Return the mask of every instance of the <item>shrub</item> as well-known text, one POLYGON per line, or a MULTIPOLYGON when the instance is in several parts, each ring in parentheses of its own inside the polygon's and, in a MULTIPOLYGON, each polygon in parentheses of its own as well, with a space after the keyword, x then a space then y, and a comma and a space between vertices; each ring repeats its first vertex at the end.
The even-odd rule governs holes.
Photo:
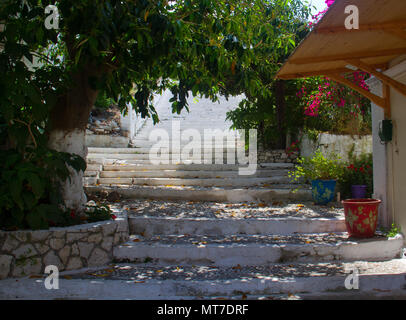
POLYGON ((349 164, 344 168, 343 175, 339 181, 340 189, 344 197, 351 197, 351 185, 367 185, 367 194, 371 195, 373 192, 373 165, 372 154, 364 154, 358 157, 351 156, 349 164))
POLYGON ((34 148, 27 147, 26 152, 20 153, 14 149, 4 150, 0 154, 0 228, 13 230, 18 229, 45 229, 51 226, 64 224, 69 213, 64 211, 62 204, 63 202, 60 193, 60 182, 68 179, 70 174, 67 165, 78 171, 86 169, 86 163, 82 158, 76 155, 55 151, 44 147, 34 148))
POLYGON ((298 163, 293 171, 289 171, 289 176, 292 180, 296 182, 304 178, 306 181, 317 180, 334 180, 338 179, 342 176, 343 166, 338 155, 334 153, 330 153, 328 156, 324 156, 321 150, 317 150, 313 157, 302 157, 298 159, 298 163))

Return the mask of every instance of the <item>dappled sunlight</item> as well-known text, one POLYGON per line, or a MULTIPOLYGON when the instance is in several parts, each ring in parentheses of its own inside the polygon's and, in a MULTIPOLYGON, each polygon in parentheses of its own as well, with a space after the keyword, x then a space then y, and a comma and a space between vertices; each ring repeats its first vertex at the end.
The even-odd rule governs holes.
POLYGON ((206 218, 229 219, 258 219, 281 218, 343 218, 344 214, 341 205, 319 206, 315 205, 311 202, 295 203, 276 201, 269 203, 257 203, 253 202, 233 203, 204 202, 190 201, 162 201, 149 199, 147 200, 129 200, 121 202, 121 206, 129 211, 129 214, 133 216, 155 217, 176 218, 206 218))

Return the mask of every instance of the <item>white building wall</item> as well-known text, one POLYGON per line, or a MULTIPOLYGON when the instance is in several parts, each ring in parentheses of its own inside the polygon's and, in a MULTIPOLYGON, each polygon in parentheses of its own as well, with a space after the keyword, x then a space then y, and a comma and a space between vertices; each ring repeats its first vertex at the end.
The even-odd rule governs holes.
MULTIPOLYGON (((391 119, 393 122, 393 140, 385 146, 381 145, 378 135, 379 125, 379 121, 383 119, 383 110, 375 106, 373 110, 374 162, 374 172, 375 196, 385 201, 381 209, 380 219, 389 226, 394 222, 405 234, 406 230, 406 97, 391 87, 390 93, 391 109, 391 119)), ((398 81, 406 84, 406 60, 385 71, 385 74, 398 81)), ((370 85, 374 93, 380 93, 382 86, 375 80, 371 80, 370 85)))

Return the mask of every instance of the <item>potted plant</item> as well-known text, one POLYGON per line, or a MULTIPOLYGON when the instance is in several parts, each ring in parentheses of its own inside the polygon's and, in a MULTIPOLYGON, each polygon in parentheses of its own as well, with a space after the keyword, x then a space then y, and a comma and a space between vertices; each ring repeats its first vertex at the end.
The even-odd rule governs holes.
POLYGON ((330 153, 327 157, 318 149, 312 157, 302 157, 298 159, 298 163, 295 168, 295 170, 289 172, 289 176, 293 181, 298 182, 299 180, 303 180, 311 182, 313 199, 316 204, 325 205, 334 200, 335 190, 337 179, 341 178, 343 165, 341 163, 340 158, 336 153, 330 153))
POLYGON ((373 191, 373 177, 372 158, 372 154, 365 154, 357 158, 352 158, 348 166, 344 170, 342 177, 340 180, 340 184, 344 198, 350 197, 354 199, 360 199, 369 198, 373 191))
POLYGON ((378 215, 378 211, 381 200, 375 199, 349 199, 342 201, 344 208, 346 228, 348 233, 350 237, 363 238, 374 237, 377 225, 378 215))

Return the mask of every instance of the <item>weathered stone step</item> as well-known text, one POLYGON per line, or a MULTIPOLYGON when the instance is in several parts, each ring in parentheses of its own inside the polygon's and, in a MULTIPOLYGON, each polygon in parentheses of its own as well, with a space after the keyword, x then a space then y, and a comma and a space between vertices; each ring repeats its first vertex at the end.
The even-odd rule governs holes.
POLYGON ((260 187, 264 185, 270 186, 274 184, 276 188, 280 184, 289 184, 289 178, 281 176, 276 177, 258 178, 182 178, 116 178, 99 178, 94 184, 107 185, 132 185, 155 186, 177 186, 216 187, 260 187))
POLYGON ((287 235, 297 233, 321 233, 342 232, 346 232, 345 219, 329 218, 325 219, 321 218, 310 219, 296 218, 252 219, 226 219, 204 218, 184 218, 162 217, 129 216, 130 233, 147 237, 162 235, 187 234, 213 236, 224 236, 249 234, 254 235, 265 235, 276 234, 287 235))
POLYGON ((268 300, 293 299, 404 299, 406 295, 405 284, 406 260, 397 259, 383 262, 280 264, 269 266, 232 266, 228 267, 206 266, 162 266, 131 264, 127 263, 110 265, 98 270, 82 270, 78 272, 62 272, 58 285, 64 290, 44 290, 44 278, 30 279, 8 279, 0 281, 0 298, 5 300, 26 299, 92 299, 143 300, 170 299, 176 300, 205 299, 261 299, 268 300), (359 271, 359 290, 349 290, 345 288, 346 278, 355 271, 359 271))
POLYGON ((115 248, 113 254, 116 261, 144 263, 146 261, 152 261, 160 265, 193 265, 200 264, 222 266, 248 266, 252 265, 263 266, 278 263, 293 262, 354 261, 379 261, 400 258, 403 245, 403 237, 399 235, 393 238, 387 238, 381 235, 370 239, 349 239, 347 233, 338 233, 324 234, 318 233, 316 234, 281 235, 255 235, 209 236, 187 235, 157 236, 147 239, 137 236, 130 237, 130 241, 115 248))
POLYGON ((307 189, 300 189, 296 192, 291 191, 297 187, 291 185, 287 185, 282 188, 279 184, 277 188, 271 188, 267 187, 259 188, 220 188, 186 187, 173 187, 167 186, 163 187, 141 186, 122 187, 94 186, 90 185, 85 188, 88 193, 100 193, 101 191, 116 192, 126 199, 147 199, 170 200, 210 201, 239 203, 244 202, 265 202, 289 200, 296 201, 309 201, 312 199, 311 190, 307 189))
POLYGON ((221 155, 213 153, 203 153, 199 156, 194 156, 192 157, 188 155, 178 154, 164 154, 160 155, 145 153, 139 153, 141 154, 134 153, 130 154, 130 153, 111 154, 103 153, 89 153, 87 157, 90 159, 99 159, 97 158, 105 159, 128 160, 151 160, 155 161, 164 160, 175 160, 179 161, 190 160, 197 160, 202 161, 208 159, 211 161, 214 160, 220 163, 224 163, 221 161, 227 161, 227 159, 234 160, 234 162, 238 162, 238 157, 229 157, 227 153, 221 154, 221 155))
MULTIPOLYGON (((287 178, 288 170, 269 170, 263 169, 256 171, 253 175, 245 176, 239 175, 237 171, 217 171, 213 172, 208 170, 198 170, 194 171, 190 170, 185 171, 181 170, 161 170, 125 171, 106 171, 106 169, 100 173, 100 178, 197 178, 201 179, 206 178, 216 179, 225 178, 239 178, 243 179, 248 178, 269 178, 271 183, 272 178, 280 178, 282 177, 287 178)), ((289 182, 290 178, 286 181, 289 182)), ((263 181, 265 184, 266 180, 263 181)))
MULTIPOLYGON (((149 148, 92 148, 88 147, 88 155, 100 154, 107 155, 115 155, 120 156, 124 154, 148 154, 151 152, 161 152, 164 154, 181 154, 183 149, 176 151, 171 150, 173 149, 153 147, 149 148)), ((203 146, 199 149, 204 153, 210 153, 220 152, 227 153, 228 151, 232 152, 237 150, 236 146, 230 147, 214 147, 210 148, 210 146, 206 147, 207 146, 203 146)))
MULTIPOLYGON (((100 167, 99 172, 102 168, 106 171, 133 171, 168 170, 191 171, 237 171, 242 167, 238 165, 226 164, 162 164, 158 165, 146 164, 130 164, 124 163, 122 164, 113 164, 111 165, 107 164, 102 167, 99 165, 92 165, 92 168, 100 167)), ((294 165, 291 163, 265 163, 257 165, 257 170, 265 169, 270 170, 279 170, 284 169, 288 170, 292 169, 294 165)))
MULTIPOLYGON (((195 141, 193 142, 184 141, 180 141, 180 146, 183 147, 187 145, 192 147, 205 147, 203 148, 210 147, 208 148, 215 147, 222 148, 226 147, 235 148, 237 144, 238 145, 240 146, 244 144, 243 143, 239 141, 233 142, 228 142, 225 140, 222 144, 216 143, 215 140, 211 141, 204 142, 203 140, 201 143, 195 141)), ((144 138, 145 139, 132 140, 131 145, 135 148, 149 148, 155 146, 156 146, 157 142, 144 138)), ((173 142, 172 140, 161 140, 158 142, 162 145, 167 146, 172 146, 173 142)))

